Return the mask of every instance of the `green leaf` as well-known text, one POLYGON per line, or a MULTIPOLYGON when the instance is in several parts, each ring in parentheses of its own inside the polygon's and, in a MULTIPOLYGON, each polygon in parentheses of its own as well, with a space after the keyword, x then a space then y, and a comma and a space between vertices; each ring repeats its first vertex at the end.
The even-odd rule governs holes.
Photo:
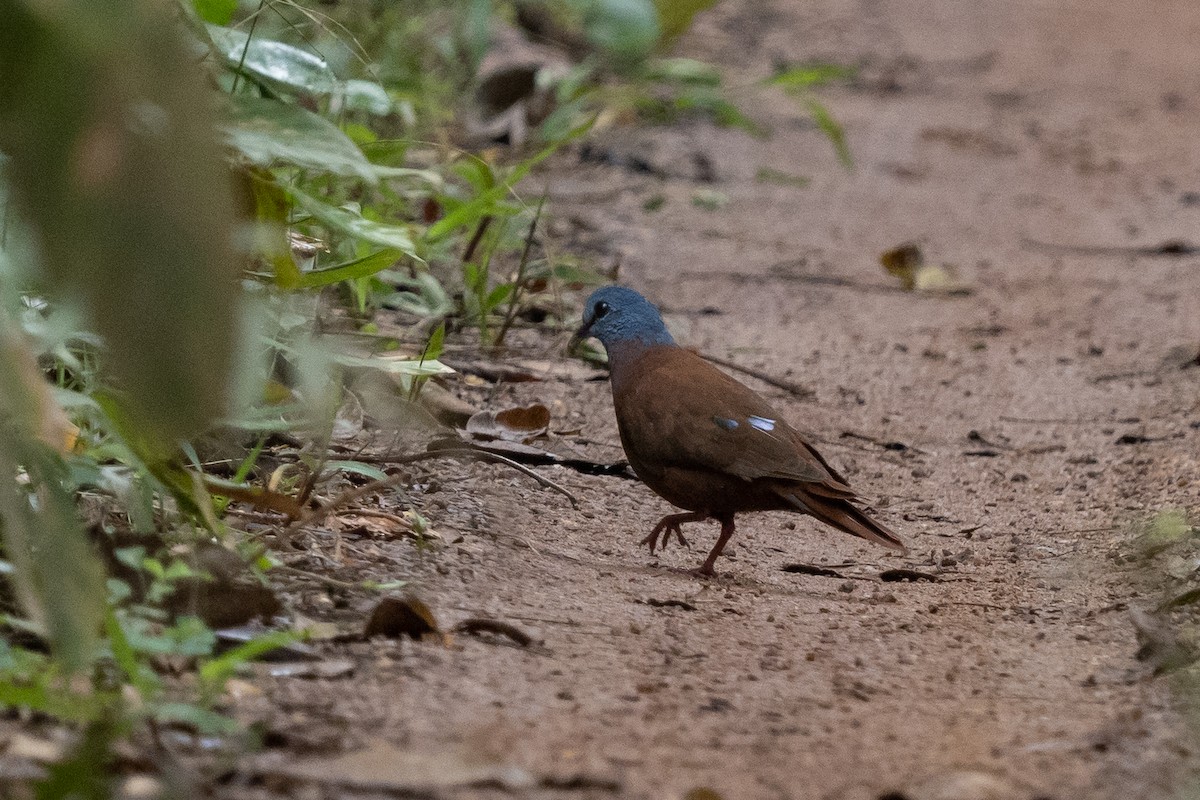
POLYGON ((200 17, 206 22, 217 25, 229 25, 237 8, 237 0, 193 0, 193 6, 200 17))
POLYGON ((687 30, 691 26, 694 16, 698 13, 714 5, 718 0, 655 0, 662 30, 661 39, 663 44, 668 44, 687 30))
POLYGON ((806 89, 838 80, 850 79, 857 73, 853 67, 843 65, 818 63, 814 64, 798 66, 781 71, 764 81, 766 85, 778 86, 787 89, 806 89))
POLYGON ((346 109, 353 111, 362 111, 379 116, 387 115, 393 110, 394 104, 389 94, 378 82, 352 79, 345 82, 341 94, 342 100, 346 109))
POLYGON ((586 6, 583 19, 584 32, 589 42, 620 62, 634 63, 647 57, 660 40, 661 32, 658 11, 651 0, 590 0, 586 6))
POLYGON ((227 65, 236 70, 243 70, 270 88, 291 93, 299 92, 317 95, 329 95, 342 86, 325 60, 312 53, 282 42, 250 36, 239 30, 209 24, 208 30, 214 44, 227 65))
POLYGON ((336 208, 308 195, 295 187, 288 190, 299 206, 316 220, 330 229, 362 241, 394 249, 418 261, 422 261, 418 255, 408 227, 382 223, 369 220, 343 208, 336 208))
POLYGON ((806 99, 805 103, 815 123, 831 142, 842 165, 848 169, 852 169, 854 164, 845 135, 843 127, 834 119, 826 107, 816 99, 811 97, 806 99))
POLYGON ((239 665, 248 662, 274 650, 297 642, 300 637, 295 631, 273 631, 254 638, 203 664, 199 671, 200 680, 212 687, 223 685, 226 680, 233 675, 239 665))
POLYGON ((332 355, 334 361, 345 366, 377 370, 390 374, 418 377, 430 377, 454 373, 453 369, 434 359, 421 360, 407 357, 386 357, 382 356, 366 357, 342 353, 332 355))
POLYGON ((433 331, 422 353, 421 360, 432 359, 437 360, 443 352, 446 328, 445 321, 443 321, 433 331))
POLYGON ((360 475, 375 481, 380 481, 388 479, 388 475, 380 469, 374 466, 355 461, 340 460, 330 461, 325 463, 325 469, 333 471, 341 471, 360 475))
POLYGON ((503 303, 511 294, 515 286, 510 283, 505 283, 497 286, 487 295, 483 304, 485 312, 489 312, 503 303))
POLYGON ((454 311, 454 304, 439 281, 428 272, 417 273, 415 278, 404 278, 394 282, 399 285, 412 291, 398 291, 385 298, 382 303, 387 307, 398 309, 421 317, 434 319, 446 316, 454 311))
POLYGON ((460 226, 476 221, 491 211, 531 170, 567 143, 585 134, 593 125, 594 119, 569 131, 567 136, 552 143, 511 170, 500 183, 478 195, 470 201, 460 206, 429 227, 426 232, 426 237, 431 242, 443 238, 460 226))
POLYGON ((271 99, 239 95, 230 97, 230 118, 224 129, 229 145, 243 154, 249 161, 263 167, 269 167, 280 161, 314 171, 361 178, 373 183, 378 179, 381 169, 370 163, 356 145, 336 126, 322 117, 299 106, 271 99))
POLYGON ((656 80, 667 80, 682 83, 715 87, 721 85, 721 75, 717 68, 710 64, 690 58, 664 58, 653 60, 646 65, 646 77, 656 80))
POLYGON ((130 684, 146 699, 150 699, 159 689, 161 685, 157 676, 151 671, 143 668, 134 649, 124 631, 116 612, 110 609, 106 619, 106 632, 108 636, 109 646, 115 662, 125 675, 130 684))
POLYGON ((398 249, 385 249, 352 261, 336 266, 304 273, 300 277, 296 287, 303 288, 317 288, 348 280, 367 277, 387 269, 404 257, 405 253, 398 249))
POLYGON ((739 127, 754 136, 764 136, 764 131, 760 125, 749 118, 735 105, 723 97, 720 92, 708 86, 694 85, 686 88, 674 102, 679 111, 699 110, 711 115, 715 122, 724 127, 739 127))

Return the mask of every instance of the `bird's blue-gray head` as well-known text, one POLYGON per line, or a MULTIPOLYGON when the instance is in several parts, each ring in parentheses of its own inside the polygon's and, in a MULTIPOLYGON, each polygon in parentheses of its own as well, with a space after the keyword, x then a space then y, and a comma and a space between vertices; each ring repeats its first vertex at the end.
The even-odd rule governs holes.
POLYGON ((614 345, 630 344, 653 345, 667 345, 675 344, 657 308, 636 291, 620 286, 607 286, 593 292, 585 303, 581 326, 573 339, 581 340, 590 336, 599 339, 606 349, 611 350, 614 345))

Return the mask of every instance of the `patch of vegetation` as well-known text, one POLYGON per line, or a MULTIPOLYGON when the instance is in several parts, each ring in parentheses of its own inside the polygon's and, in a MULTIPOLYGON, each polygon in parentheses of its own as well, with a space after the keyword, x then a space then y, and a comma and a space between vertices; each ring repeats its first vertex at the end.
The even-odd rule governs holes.
MULTIPOLYGON (((348 416, 345 377, 366 372, 391 382, 385 402, 414 401, 430 378, 449 371, 440 360, 448 336, 489 351, 503 347, 523 320, 547 326, 566 321, 561 292, 603 280, 584 263, 553 251, 541 234, 545 202, 516 188, 540 163, 602 121, 628 112, 666 121, 691 112, 759 132, 726 97, 719 73, 698 61, 657 56, 713 0, 358 3, 195 0, 167 16, 136 2, 39 4, 17 1, 0 4, 5 20, 0 41, 0 221, 0 534, 3 538, 0 657, 0 703, 78 728, 74 754, 46 772, 43 796, 103 796, 110 788, 93 770, 123 736, 170 727, 199 735, 246 736, 222 711, 225 684, 247 662, 299 638, 293 631, 265 629, 230 647, 215 633, 223 627, 271 619, 279 609, 268 578, 284 566, 243 520, 259 514, 284 533, 310 518, 314 486, 336 474, 377 482, 389 477, 366 460, 330 458, 329 443, 348 416), (482 70, 496 27, 541 32, 569 56, 566 69, 489 73, 482 70), (474 108, 501 105, 471 142, 456 139, 474 108), (289 435, 303 441, 282 461, 267 443, 289 435)), ((839 143, 840 132, 810 94, 803 94, 818 123, 839 143)), ((777 76, 774 84, 806 91, 818 82, 777 76)), ((724 197, 714 192, 700 204, 718 208, 724 197)), ((425 524, 416 516, 407 523, 419 538, 425 524)))

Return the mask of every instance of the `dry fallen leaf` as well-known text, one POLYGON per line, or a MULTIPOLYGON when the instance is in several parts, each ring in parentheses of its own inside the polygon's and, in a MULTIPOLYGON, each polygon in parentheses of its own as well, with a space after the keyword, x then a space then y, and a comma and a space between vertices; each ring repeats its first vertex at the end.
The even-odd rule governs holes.
POLYGON ((391 638, 399 638, 406 635, 414 639, 420 639, 429 634, 440 634, 440 629, 432 612, 426 604, 412 596, 398 597, 390 596, 382 599, 374 608, 364 628, 363 637, 383 636, 391 638))
POLYGON ((917 271, 924 263, 923 253, 917 244, 909 242, 900 245, 881 254, 880 262, 886 271, 900 280, 902 288, 907 291, 915 290, 916 282, 915 276, 917 271))
POLYGON ((467 422, 465 430, 474 437, 486 440, 498 440, 526 443, 546 434, 550 421, 550 412, 546 406, 537 403, 526 407, 515 407, 495 412, 483 411, 474 414, 467 422))
POLYGON ((969 294, 972 290, 960 281, 955 267, 949 264, 926 264, 923 253, 918 244, 908 242, 880 254, 880 263, 888 273, 898 278, 903 290, 937 294, 969 294))

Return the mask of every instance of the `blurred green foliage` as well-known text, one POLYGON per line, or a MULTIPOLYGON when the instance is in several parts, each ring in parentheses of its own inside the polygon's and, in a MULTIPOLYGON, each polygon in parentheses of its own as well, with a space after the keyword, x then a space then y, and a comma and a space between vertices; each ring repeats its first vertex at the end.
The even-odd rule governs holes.
MULTIPOLYGON (((198 617, 168 613, 164 605, 181 584, 212 579, 206 569, 173 554, 217 541, 246 559, 258 579, 274 565, 221 517, 232 498, 263 496, 254 471, 267 433, 299 429, 322 449, 342 397, 341 370, 386 372, 409 400, 444 367, 438 360, 449 331, 472 331, 481 345, 502 346, 526 298, 600 280, 576 260, 532 246, 543 209, 518 193, 518 186, 544 159, 588 131, 600 113, 629 111, 664 121, 693 113, 762 133, 728 98, 719 70, 696 60, 662 56, 711 0, 478 0, 346 3, 131 0, 0 0, 0 396, 0 570, 15 596, 0 600, 0 703, 53 715, 85 727, 75 755, 43 787, 101 797, 107 784, 82 780, 70 763, 100 763, 111 741, 145 718, 201 731, 228 732, 231 724, 215 712, 223 685, 241 663, 290 640, 291 634, 269 634, 219 656, 213 632, 198 617), (536 7, 558 22, 575 61, 566 73, 539 77, 552 100, 548 114, 533 121, 527 145, 473 152, 459 138, 497 25, 514 25, 536 7), (217 422, 254 439, 231 479, 211 476, 193 441, 217 422), (165 538, 110 553, 142 586, 105 574, 96 551, 111 546, 112 524, 80 520, 79 494, 102 499, 102 518, 135 535, 165 538), (331 307, 367 335, 378 328, 372 315, 384 308, 405 333, 352 346, 318 332, 319 310, 331 307), (155 668, 162 656, 186 660, 199 679, 184 692, 155 668), (14 642, 49 643, 49 656, 14 642), (404 339, 408 358, 391 352, 404 339)), ((799 94, 834 141, 845 141, 810 89, 830 76, 779 75, 774 83, 799 94)), ((379 474, 374 466, 310 458, 307 468, 379 474)), ((282 494, 270 509, 300 505, 282 494)))

